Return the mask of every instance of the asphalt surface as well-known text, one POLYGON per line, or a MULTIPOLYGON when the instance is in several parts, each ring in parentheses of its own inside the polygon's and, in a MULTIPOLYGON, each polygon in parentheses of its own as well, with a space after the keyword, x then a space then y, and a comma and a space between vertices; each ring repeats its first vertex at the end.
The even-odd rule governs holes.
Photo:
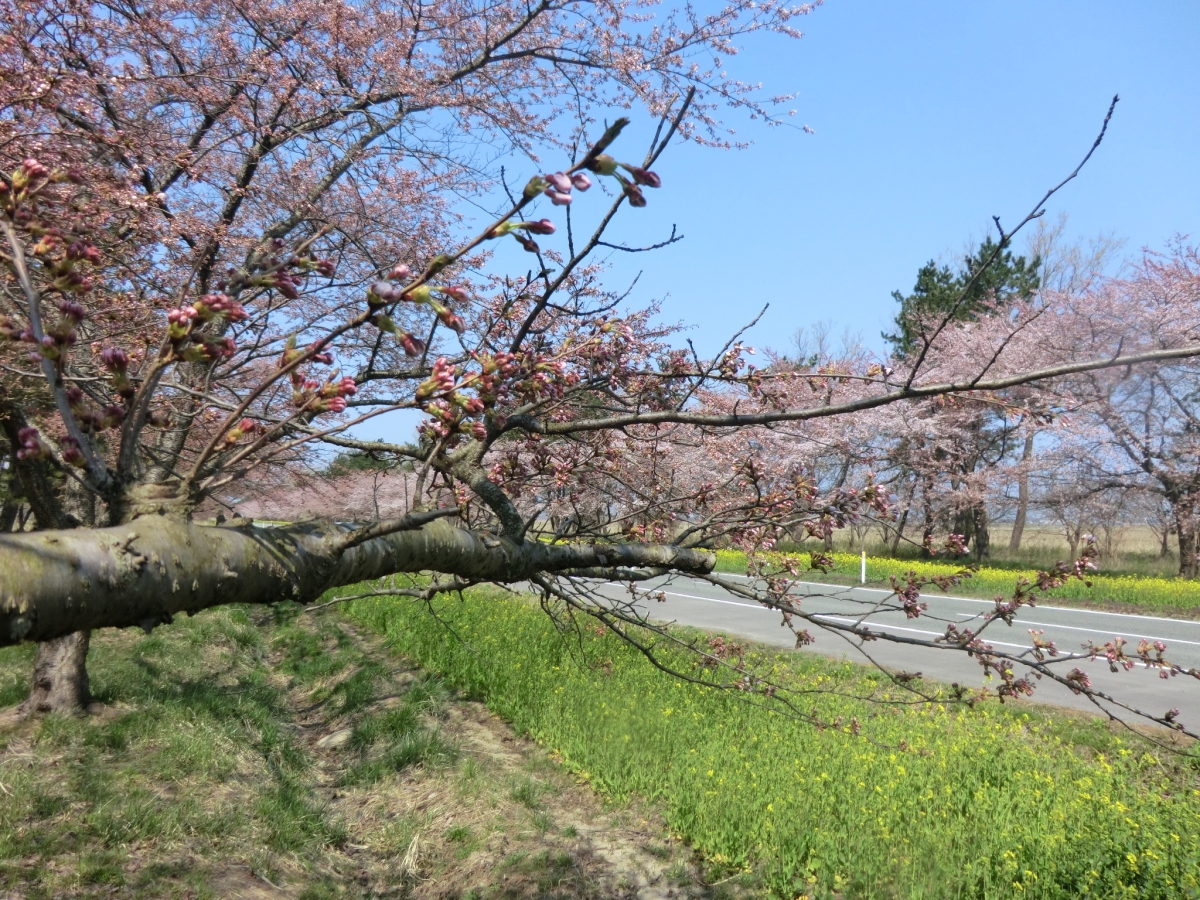
MULTIPOLYGON (((1099 645, 1118 636, 1126 638, 1126 652, 1134 655, 1140 639, 1165 641, 1168 659, 1185 668, 1200 668, 1200 622, 1039 604, 1035 608, 1022 610, 1010 628, 1000 621, 990 624, 982 636, 998 650, 1016 652, 1033 647, 1029 629, 1041 630, 1041 639, 1054 642, 1063 653, 1076 653, 1089 641, 1099 645)), ((653 619, 737 635, 770 645, 794 648, 794 634, 782 625, 780 614, 704 581, 679 576, 640 583, 638 608, 653 619), (654 598, 660 591, 666 596, 662 603, 654 598)), ((931 640, 943 634, 948 620, 978 630, 983 623, 979 616, 994 607, 991 601, 923 593, 922 598, 930 607, 920 618, 907 619, 902 612, 870 611, 891 593, 886 590, 802 582, 793 590, 802 600, 802 608, 834 621, 851 622, 868 613, 866 625, 891 634, 931 640)), ((1055 668, 1064 674, 1077 666, 1089 675, 1093 686, 1131 705, 1160 716, 1173 707, 1180 710, 1179 720, 1192 731, 1200 729, 1200 680, 1183 675, 1164 680, 1140 664, 1130 671, 1111 673, 1105 660, 1065 662, 1055 668)), ((917 647, 878 640, 865 645, 873 660, 891 669, 922 674, 925 678, 972 687, 987 686, 980 663, 960 651, 917 647)), ((801 650, 866 663, 866 656, 837 634, 807 625, 816 642, 801 650)), ((1065 687, 1042 678, 1031 700, 1096 712, 1095 704, 1065 687)), ((599 587, 601 594, 615 599, 629 599, 625 584, 609 583, 599 587)), ((733 583, 750 583, 746 576, 720 575, 733 583)))

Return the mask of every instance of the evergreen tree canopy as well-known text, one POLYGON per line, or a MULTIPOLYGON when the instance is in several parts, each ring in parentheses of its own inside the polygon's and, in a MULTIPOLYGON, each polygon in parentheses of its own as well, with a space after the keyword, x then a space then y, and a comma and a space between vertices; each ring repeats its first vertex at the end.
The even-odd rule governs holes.
POLYGON ((912 294, 905 296, 898 290, 891 294, 900 305, 895 321, 896 331, 882 335, 892 346, 897 357, 908 357, 919 351, 923 329, 950 313, 954 321, 969 321, 996 309, 1004 309, 1014 301, 1030 297, 1040 286, 1039 269, 1042 261, 1038 256, 1030 260, 1003 249, 988 266, 988 261, 997 251, 997 244, 989 236, 974 254, 965 257, 962 268, 955 272, 949 265, 938 266, 933 259, 920 269, 912 294))

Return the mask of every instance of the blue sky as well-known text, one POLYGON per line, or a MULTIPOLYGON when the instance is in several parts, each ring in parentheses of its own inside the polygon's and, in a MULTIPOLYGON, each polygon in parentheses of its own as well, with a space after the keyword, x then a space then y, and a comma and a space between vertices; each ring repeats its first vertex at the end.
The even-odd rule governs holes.
MULTIPOLYGON (((875 346, 894 313, 893 289, 910 290, 919 267, 931 258, 956 256, 971 235, 981 237, 995 214, 1011 228, 1049 187, 1071 171, 1092 143, 1113 93, 1122 96, 1105 142, 1080 176, 1049 203, 1049 218, 1066 211, 1071 234, 1081 238, 1108 232, 1127 240, 1127 252, 1163 245, 1176 231, 1200 237, 1200 3, 1190 0, 1130 3, 1027 0, 899 3, 880 0, 831 0, 802 21, 803 40, 757 39, 727 65, 732 75, 762 82, 766 93, 796 92, 794 125, 811 125, 816 134, 738 121, 738 136, 755 142, 749 150, 723 152, 683 146, 669 151, 656 167, 665 181, 647 209, 626 213, 618 229, 633 242, 663 235, 676 222, 687 240, 661 252, 631 259, 643 272, 636 297, 665 297, 665 315, 697 325, 692 339, 709 351, 767 301, 772 307, 753 333, 753 342, 785 348, 797 327, 825 319, 858 330, 875 346)), ((617 260, 618 272, 629 275, 631 260, 617 260)))
MULTIPOLYGON (((1049 188, 1073 169, 1092 144, 1113 93, 1122 97, 1104 143, 1085 169, 1048 207, 1049 218, 1067 212, 1070 234, 1080 239, 1103 233, 1126 239, 1128 254, 1163 245, 1176 232, 1200 237, 1200 4, 1194 0, 1144 0, 1136 4, 1094 0, 928 0, 913 4, 880 0, 831 0, 801 21, 804 39, 754 38, 726 66, 732 76, 762 83, 765 95, 796 92, 790 126, 769 129, 735 112, 728 121, 752 147, 732 152, 679 144, 655 166, 664 183, 644 210, 625 210, 611 233, 614 240, 632 244, 661 240, 675 223, 686 239, 659 252, 613 258, 614 287, 641 273, 632 302, 663 301, 664 318, 695 326, 688 334, 702 353, 713 352, 767 302, 771 308, 748 338, 754 345, 789 349, 796 329, 824 319, 862 333, 870 346, 883 347, 878 335, 895 315, 891 290, 911 290, 918 268, 931 258, 953 259, 973 236, 980 239, 994 214, 1011 228, 1049 188)), ((652 122, 638 113, 617 154, 639 159, 652 122)), ((413 417, 357 429, 363 437, 396 437, 410 428, 413 417)), ((577 199, 577 206, 599 205, 592 194, 577 199)))

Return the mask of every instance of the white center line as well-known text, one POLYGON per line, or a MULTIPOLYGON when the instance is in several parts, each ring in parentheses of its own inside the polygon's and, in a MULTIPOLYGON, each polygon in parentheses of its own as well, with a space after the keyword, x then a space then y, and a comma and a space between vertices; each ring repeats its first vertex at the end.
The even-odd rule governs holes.
MULTIPOLYGON (((1112 633, 1096 629, 1068 626, 1055 623, 1047 623, 1021 619, 1013 620, 1023 625, 1036 625, 1045 627, 1094 633, 1105 635, 1112 633)), ((1154 641, 1159 640, 1172 643, 1200 646, 1200 642, 1184 640, 1178 638, 1158 637, 1129 633, 1129 637, 1154 641)), ((974 618, 975 614, 957 613, 958 616, 966 618, 974 618)))
MULTIPOLYGON (((1073 607, 1058 607, 1038 603, 1036 609, 1069 613, 1077 615, 1090 615, 1167 622, 1179 625, 1187 625, 1200 627, 1200 621, 1196 620, 1133 614, 1126 614, 1073 607)), ((818 582, 796 581, 797 585, 822 588, 832 588, 842 591, 857 591, 888 594, 893 594, 891 590, 869 588, 852 585, 836 585, 818 582)), ((922 596, 931 599, 948 600, 979 604, 994 605, 994 601, 975 598, 962 597, 937 593, 929 593, 922 596)), ((760 580, 741 574, 716 572, 715 576, 736 578, 754 581, 760 580)))

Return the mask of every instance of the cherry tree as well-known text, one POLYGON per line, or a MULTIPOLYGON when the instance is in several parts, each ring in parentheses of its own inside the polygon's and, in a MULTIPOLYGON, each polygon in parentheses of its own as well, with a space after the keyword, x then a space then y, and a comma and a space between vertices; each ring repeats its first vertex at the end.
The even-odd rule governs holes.
MULTIPOLYGON (((51 2, 11 6, 2 104, 3 362, 6 457, 39 527, 0 535, 0 644, 40 641, 28 711, 85 705, 88 631, 103 627, 154 627, 217 604, 314 600, 330 588, 403 572, 421 576, 399 592, 423 599, 483 582, 529 584, 570 611, 598 618, 636 643, 631 625, 655 627, 632 607, 599 598, 594 578, 640 581, 674 571, 711 577, 716 542, 744 546, 762 583, 737 588, 772 608, 804 639, 803 623, 863 639, 893 640, 885 631, 812 618, 789 591, 797 566, 762 555, 790 528, 823 528, 887 506, 885 492, 871 484, 827 495, 769 443, 773 432, 952 394, 987 396, 1020 384, 1200 354, 1200 341, 1097 356, 1043 338, 1035 354, 1010 355, 1041 313, 1014 316, 987 363, 931 352, 958 332, 954 307, 921 338, 904 372, 876 363, 861 370, 763 372, 735 338, 710 360, 672 345, 671 330, 606 286, 593 256, 619 211, 643 207, 662 182, 654 167, 676 137, 720 143, 717 103, 771 113, 708 61, 752 30, 790 34, 797 10, 769 3, 734 4, 708 16, 669 11, 653 24, 623 4, 346 5, 212 2, 90 6, 51 2), (409 469, 358 522, 316 516, 279 525, 235 515, 206 525, 196 513, 254 478, 268 484, 306 461, 318 446, 387 455, 409 469), (618 142, 627 120, 597 124, 598 109, 637 102, 661 117, 645 154, 633 155, 618 142), (353 426, 396 409, 422 411, 420 438, 411 444, 360 441, 353 426), (498 274, 487 264, 496 242, 516 242, 532 262, 525 275, 498 274), (528 170, 515 184, 480 160, 484 148, 518 155, 528 170), (465 195, 496 212, 471 228, 450 198, 465 195), (593 206, 592 223, 581 225, 577 204, 593 206), (535 146, 559 161, 538 164, 535 146)), ((1119 644, 1078 654, 1011 655, 987 643, 980 628, 954 626, 930 647, 971 654, 1001 676, 1003 697, 1029 691, 1021 666, 1105 701, 1071 662, 1083 656, 1127 660, 1119 644)), ((1009 621, 1037 592, 1021 585, 988 622, 1009 621)), ((897 586, 895 608, 920 615, 919 579, 897 586)), ((1182 672, 1153 647, 1139 657, 1166 675, 1182 672)), ((1086 573, 1083 564, 1042 577, 1039 588, 1086 573)), ((732 684, 762 686, 740 670, 732 684)), ((1016 232, 1000 231, 998 254, 1016 232)), ((1173 715, 1143 714, 1173 727, 1173 715)))
MULTIPOLYGON (((1071 419, 1074 441, 1088 447, 1089 464, 1097 485, 1122 491, 1143 491, 1157 496, 1168 507, 1180 549, 1179 575, 1194 579, 1200 572, 1200 425, 1196 404, 1199 373, 1192 362, 1182 360, 1169 365, 1135 366, 1078 376, 1065 381, 1059 388, 1067 401, 1079 405, 1071 419)), ((1128 277, 1107 280, 1087 292, 1070 296, 1069 303, 1076 333, 1096 348, 1119 354, 1129 347, 1145 348, 1177 345, 1193 340, 1200 332, 1200 257, 1196 248, 1178 240, 1165 254, 1148 253, 1128 277)))

